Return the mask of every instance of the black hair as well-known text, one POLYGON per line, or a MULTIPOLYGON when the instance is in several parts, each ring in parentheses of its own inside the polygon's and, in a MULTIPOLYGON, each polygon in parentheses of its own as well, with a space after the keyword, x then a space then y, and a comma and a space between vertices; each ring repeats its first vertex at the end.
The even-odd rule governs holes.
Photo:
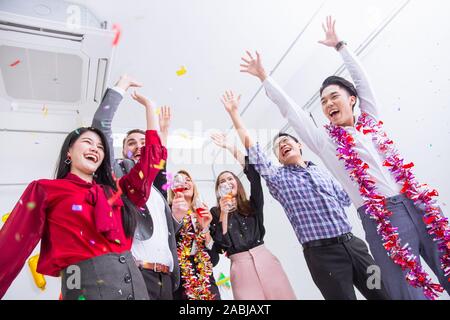
MULTIPOLYGON (((337 76, 331 76, 324 80, 320 89, 320 95, 323 95, 322 94, 325 89, 326 88, 331 85, 336 85, 343 89, 351 96, 358 98, 358 94, 356 89, 353 83, 349 81, 344 78, 337 76)), ((356 103, 353 105, 353 109, 355 107, 356 103)))
MULTIPOLYGON (((69 150, 82 134, 88 131, 91 131, 97 134, 100 138, 104 148, 104 159, 93 176, 93 179, 96 183, 101 185, 107 197, 111 197, 113 193, 118 191, 112 172, 109 146, 106 138, 102 131, 96 128, 90 127, 81 127, 68 134, 63 143, 60 153, 55 175, 55 179, 62 179, 70 172, 71 164, 66 164, 67 156, 69 150)), ((123 194, 122 194, 121 198, 124 204, 122 208, 122 220, 125 233, 128 238, 131 238, 134 234, 136 226, 136 216, 139 212, 135 205, 123 194)))
MULTIPOLYGON (((273 139, 273 140, 272 144, 275 145, 275 141, 281 137, 289 137, 295 141, 296 143, 300 143, 298 139, 292 135, 289 134, 284 132, 281 132, 277 134, 273 139)), ((300 147, 300 154, 303 155, 302 150, 300 147)))

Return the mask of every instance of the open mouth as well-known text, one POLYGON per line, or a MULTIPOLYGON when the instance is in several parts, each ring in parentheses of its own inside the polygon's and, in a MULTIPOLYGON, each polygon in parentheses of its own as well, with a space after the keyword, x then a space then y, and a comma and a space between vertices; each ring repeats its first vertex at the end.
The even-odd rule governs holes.
POLYGON ((86 153, 88 154, 84 154, 84 158, 89 161, 94 163, 94 164, 98 163, 99 159, 98 155, 91 153, 86 153))
POLYGON ((293 149, 289 146, 284 146, 283 148, 282 146, 281 153, 282 157, 286 157, 292 150, 293 149))
POLYGON ((329 115, 331 119, 333 119, 337 117, 340 113, 341 112, 337 109, 332 109, 331 111, 330 109, 329 115))

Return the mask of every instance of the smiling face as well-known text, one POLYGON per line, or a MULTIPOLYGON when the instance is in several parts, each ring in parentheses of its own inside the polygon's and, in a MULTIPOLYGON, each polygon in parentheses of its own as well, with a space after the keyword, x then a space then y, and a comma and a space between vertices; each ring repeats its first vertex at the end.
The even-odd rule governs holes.
POLYGON ((132 160, 136 162, 139 161, 141 153, 141 149, 145 144, 145 135, 139 132, 136 132, 129 134, 125 139, 123 147, 123 157, 132 160))
POLYGON ((105 156, 104 147, 101 140, 100 136, 96 133, 92 131, 86 131, 77 139, 69 149, 67 156, 71 159, 71 172, 75 174, 89 175, 93 175, 100 166, 105 156))
POLYGON ((329 121, 333 124, 337 126, 353 126, 354 124, 353 106, 356 104, 356 97, 351 95, 344 89, 337 85, 330 85, 325 87, 321 95, 321 100, 322 108, 323 112, 329 121))
POLYGON ((286 165, 298 164, 302 160, 301 149, 301 144, 297 142, 292 138, 288 136, 282 136, 277 138, 274 143, 273 150, 278 159, 281 164, 286 165))
POLYGON ((234 197, 236 196, 238 191, 238 187, 237 182, 233 175, 229 172, 225 172, 219 176, 218 181, 219 185, 222 185, 220 184, 225 183, 231 186, 232 188, 232 194, 234 197))
POLYGON ((194 184, 191 178, 190 177, 183 173, 177 173, 185 178, 185 190, 182 192, 187 202, 188 201, 192 201, 194 194, 194 184))

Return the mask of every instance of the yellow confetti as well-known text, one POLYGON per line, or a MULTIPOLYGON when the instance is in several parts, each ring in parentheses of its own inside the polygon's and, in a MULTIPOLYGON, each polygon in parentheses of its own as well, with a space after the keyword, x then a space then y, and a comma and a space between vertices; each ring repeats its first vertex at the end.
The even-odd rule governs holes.
POLYGON ((48 109, 46 105, 44 105, 42 109, 44 117, 46 117, 48 114, 48 109))
POLYGON ((139 171, 139 177, 142 179, 140 180, 144 179, 144 173, 141 171, 139 171))
POLYGON ((183 139, 190 140, 191 139, 188 134, 182 133, 178 134, 181 136, 179 137, 185 138, 183 139))
POLYGON ((28 210, 32 210, 36 207, 36 203, 34 202, 28 202, 27 204, 27 208, 28 210))
POLYGON ((187 71, 185 67, 183 66, 181 66, 179 70, 176 71, 177 76, 181 76, 187 73, 187 71))
POLYGON ((46 285, 46 281, 43 275, 37 272, 37 266, 39 258, 39 254, 36 255, 28 259, 28 264, 34 280, 36 286, 42 290, 45 290, 46 285))
POLYGON ((9 217, 11 213, 8 213, 3 215, 1 220, 2 220, 3 223, 5 223, 9 217))
POLYGON ((161 112, 161 108, 157 108, 156 110, 155 108, 155 113, 158 117, 159 116, 161 112))
POLYGON ((165 161, 166 160, 162 159, 159 164, 160 165, 153 165, 153 167, 160 170, 164 169, 165 161))
POLYGON ((122 242, 118 239, 116 239, 115 242, 120 245, 121 243, 122 242))

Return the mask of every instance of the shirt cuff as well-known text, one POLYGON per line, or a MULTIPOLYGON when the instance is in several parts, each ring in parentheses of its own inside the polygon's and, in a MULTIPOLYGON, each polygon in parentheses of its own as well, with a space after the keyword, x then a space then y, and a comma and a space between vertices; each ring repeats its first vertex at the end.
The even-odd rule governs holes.
POLYGON ((205 244, 205 246, 208 250, 212 250, 214 244, 214 240, 211 238, 210 242, 207 244, 205 244))
POLYGON ((117 86, 113 87, 110 89, 113 90, 120 94, 123 98, 126 92, 125 91, 125 90, 117 86))

